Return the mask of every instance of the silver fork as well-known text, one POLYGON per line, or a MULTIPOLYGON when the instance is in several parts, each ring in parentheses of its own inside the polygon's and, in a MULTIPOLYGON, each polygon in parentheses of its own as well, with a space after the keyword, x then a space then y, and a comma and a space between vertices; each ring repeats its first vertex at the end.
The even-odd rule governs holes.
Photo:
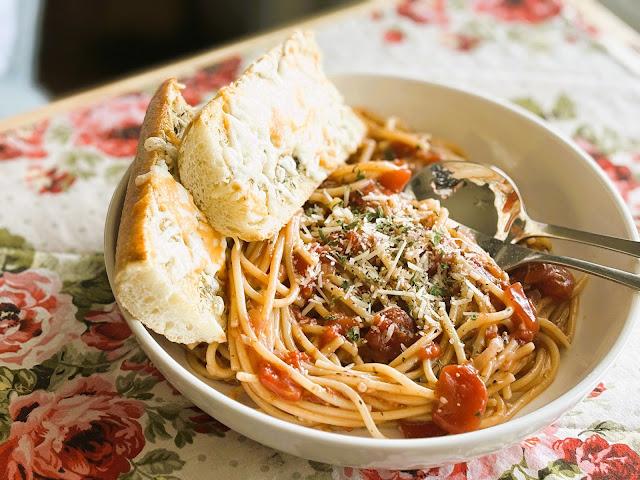
POLYGON ((509 270, 528 263, 550 263, 564 266, 604 278, 635 289, 640 291, 640 275, 578 259, 559 255, 545 253, 505 242, 460 224, 460 227, 474 236, 479 246, 489 254, 503 270, 509 270))

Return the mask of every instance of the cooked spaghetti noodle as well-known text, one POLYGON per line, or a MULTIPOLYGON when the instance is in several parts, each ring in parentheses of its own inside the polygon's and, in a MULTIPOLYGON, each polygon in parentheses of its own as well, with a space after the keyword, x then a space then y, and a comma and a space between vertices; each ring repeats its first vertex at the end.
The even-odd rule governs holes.
MULTIPOLYGON (((560 361, 560 349, 571 345, 582 279, 575 287, 573 277, 566 269, 545 265, 522 269, 510 278, 470 237, 459 230, 436 201, 414 201, 400 192, 414 170, 434 161, 464 157, 456 147, 410 131, 395 118, 382 119, 366 111, 359 112, 368 127, 368 137, 346 165, 334 172, 311 196, 303 209, 273 239, 257 243, 234 240, 228 263, 228 344, 196 345, 190 352, 190 362, 203 376, 239 382, 245 392, 261 410, 282 420, 325 429, 365 427, 373 437, 384 437, 378 426, 396 422, 405 436, 414 437, 464 432, 505 422, 554 380, 560 361)), ((532 246, 545 249, 543 241, 532 246)))

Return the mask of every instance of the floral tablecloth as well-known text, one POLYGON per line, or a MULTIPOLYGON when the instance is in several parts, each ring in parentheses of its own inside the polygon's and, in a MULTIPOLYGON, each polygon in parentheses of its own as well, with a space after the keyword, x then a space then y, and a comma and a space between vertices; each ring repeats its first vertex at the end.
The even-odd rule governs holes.
MULTIPOLYGON (((637 328, 625 352, 590 396, 553 425, 519 445, 471 462, 420 471, 383 471, 337 467, 289 456, 258 444, 234 432, 189 403, 157 371, 138 346, 117 307, 107 281, 102 252, 103 225, 110 195, 135 154, 140 124, 156 83, 143 90, 104 99, 0 134, 0 478, 5 479, 199 479, 426 479, 640 479, 640 365, 635 354, 640 348, 640 335, 637 328)), ((640 78, 608 52, 612 39, 603 37, 597 26, 560 0, 404 0, 337 18, 316 31, 328 72, 355 71, 401 74, 485 91, 523 105, 575 139, 613 179, 640 225, 640 78)), ((188 102, 198 104, 236 77, 267 45, 230 56, 197 72, 180 72, 188 102)), ((627 59, 640 62, 640 53, 626 44, 627 59)))

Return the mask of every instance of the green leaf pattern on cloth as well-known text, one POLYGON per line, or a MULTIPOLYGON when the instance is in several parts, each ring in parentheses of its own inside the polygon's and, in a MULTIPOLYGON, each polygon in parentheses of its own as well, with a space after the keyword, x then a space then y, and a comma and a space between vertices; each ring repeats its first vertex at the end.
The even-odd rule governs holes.
POLYGON ((27 243, 25 239, 19 236, 11 234, 7 228, 0 228, 0 263, 1 271, 16 272, 24 270, 33 264, 35 252, 33 248, 27 243))

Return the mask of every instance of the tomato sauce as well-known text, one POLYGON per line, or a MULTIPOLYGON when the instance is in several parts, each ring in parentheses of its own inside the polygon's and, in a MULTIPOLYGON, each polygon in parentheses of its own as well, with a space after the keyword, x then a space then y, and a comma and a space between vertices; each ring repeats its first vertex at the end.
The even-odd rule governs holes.
POLYGON ((297 370, 302 372, 303 368, 300 362, 309 362, 310 360, 309 356, 305 352, 295 351, 290 351, 278 356, 280 356, 283 361, 297 370))
POLYGON ((303 314, 299 307, 292 305, 290 307, 290 311, 297 323, 302 324, 309 324, 313 325, 317 324, 317 320, 315 318, 307 316, 303 314))
POLYGON ((540 327, 536 317, 536 308, 525 294, 521 283, 518 282, 511 285, 505 290, 507 306, 511 306, 514 310, 512 321, 516 330, 512 334, 513 337, 522 342, 530 342, 538 332, 540 327))
POLYGON ((264 360, 260 360, 258 370, 259 370, 258 377, 261 384, 267 389, 280 398, 287 401, 297 401, 302 398, 303 388, 292 380, 286 371, 281 370, 269 362, 264 360))
POLYGON ((411 172, 407 167, 385 172, 380 176, 378 180, 383 187, 390 193, 398 193, 402 191, 412 176, 411 172))
POLYGON ((405 311, 398 307, 392 307, 374 316, 374 323, 365 336, 367 342, 363 351, 364 354, 368 354, 375 362, 384 363, 388 363, 397 357, 407 348, 418 340, 417 329, 415 322, 405 311))
POLYGON ((313 282, 308 283, 308 284, 300 286, 299 297, 305 300, 309 300, 313 295, 313 294, 315 287, 315 283, 313 282))
POLYGON ((479 273, 484 277, 493 283, 499 285, 503 288, 506 288, 509 284, 505 279, 506 277, 501 269, 496 265, 491 262, 486 262, 478 257, 472 257, 472 265, 476 267, 479 273))
POLYGON ((295 273, 301 276, 305 276, 307 271, 310 266, 304 258, 297 252, 293 254, 293 264, 295 273))
POLYGON ((448 432, 438 426, 433 422, 421 422, 399 421, 398 426, 404 438, 426 438, 443 436, 448 434, 448 432))
POLYGON ((322 245, 318 242, 315 242, 310 245, 309 251, 318 255, 320 260, 322 271, 326 274, 331 274, 335 273, 335 268, 334 261, 330 255, 331 251, 330 247, 326 245, 322 245))
POLYGON ((375 239, 371 234, 361 231, 350 230, 345 233, 343 232, 332 232, 328 238, 330 244, 338 251, 343 254, 347 254, 347 248, 348 250, 348 255, 355 256, 369 249, 374 245, 375 239))
POLYGON ((262 310, 262 306, 253 301, 250 301, 247 312, 248 318, 253 327, 257 331, 262 331, 262 328, 265 322, 265 319, 262 310))
POLYGON ((411 145, 401 142, 392 142, 390 146, 390 152, 395 158, 394 163, 397 163, 399 159, 408 164, 408 167, 414 174, 420 170, 425 166, 432 163, 447 160, 444 156, 438 152, 431 150, 423 150, 411 145))
POLYGON ((520 200, 519 196, 517 192, 513 191, 514 192, 510 193, 506 199, 504 204, 502 210, 503 213, 507 213, 512 210, 512 209, 516 204, 520 202, 520 200))
POLYGON ((345 236, 341 246, 343 251, 346 251, 346 249, 350 244, 350 249, 349 253, 353 256, 358 255, 369 249, 373 246, 374 242, 373 236, 367 233, 363 232, 356 232, 352 230, 347 232, 345 236))
POLYGON ((319 344, 319 348, 321 349, 323 348, 341 335, 339 325, 331 325, 320 335, 319 344))
POLYGON ((401 159, 409 157, 416 153, 418 150, 416 147, 403 142, 392 142, 390 145, 390 150, 394 157, 395 158, 394 163, 401 159))
POLYGON ((325 322, 324 326, 328 328, 321 334, 319 344, 321 349, 322 348, 338 337, 345 334, 354 327, 358 327, 360 324, 359 318, 345 315, 341 313, 333 313, 332 315, 337 317, 325 322))
POLYGON ((498 328, 497 324, 490 324, 486 329, 484 334, 485 340, 485 341, 489 341, 498 336, 498 328))
MULTIPOLYGON (((326 273, 335 273, 335 266, 333 265, 333 261, 329 255, 330 250, 328 246, 319 244, 318 242, 314 242, 309 245, 309 252, 318 255, 321 265, 322 271, 326 273)), ((294 270, 297 275, 304 277, 309 273, 309 269, 311 266, 304 257, 297 252, 295 252, 292 257, 294 270)), ((299 296, 304 299, 307 300, 312 297, 316 284, 314 279, 308 283, 302 286, 301 285, 299 296)))
POLYGON ((436 404, 432 417, 434 424, 450 433, 462 433, 477 430, 480 426, 482 415, 486 412, 487 392, 485 385, 479 377, 476 369, 472 364, 468 363, 463 365, 447 365, 441 371, 435 388, 436 404))
POLYGON ((377 208, 376 204, 362 198, 370 194, 381 194, 382 191, 378 183, 372 180, 370 180, 357 190, 351 191, 349 197, 349 205, 354 207, 360 211, 364 212, 368 206, 375 210, 377 208))

